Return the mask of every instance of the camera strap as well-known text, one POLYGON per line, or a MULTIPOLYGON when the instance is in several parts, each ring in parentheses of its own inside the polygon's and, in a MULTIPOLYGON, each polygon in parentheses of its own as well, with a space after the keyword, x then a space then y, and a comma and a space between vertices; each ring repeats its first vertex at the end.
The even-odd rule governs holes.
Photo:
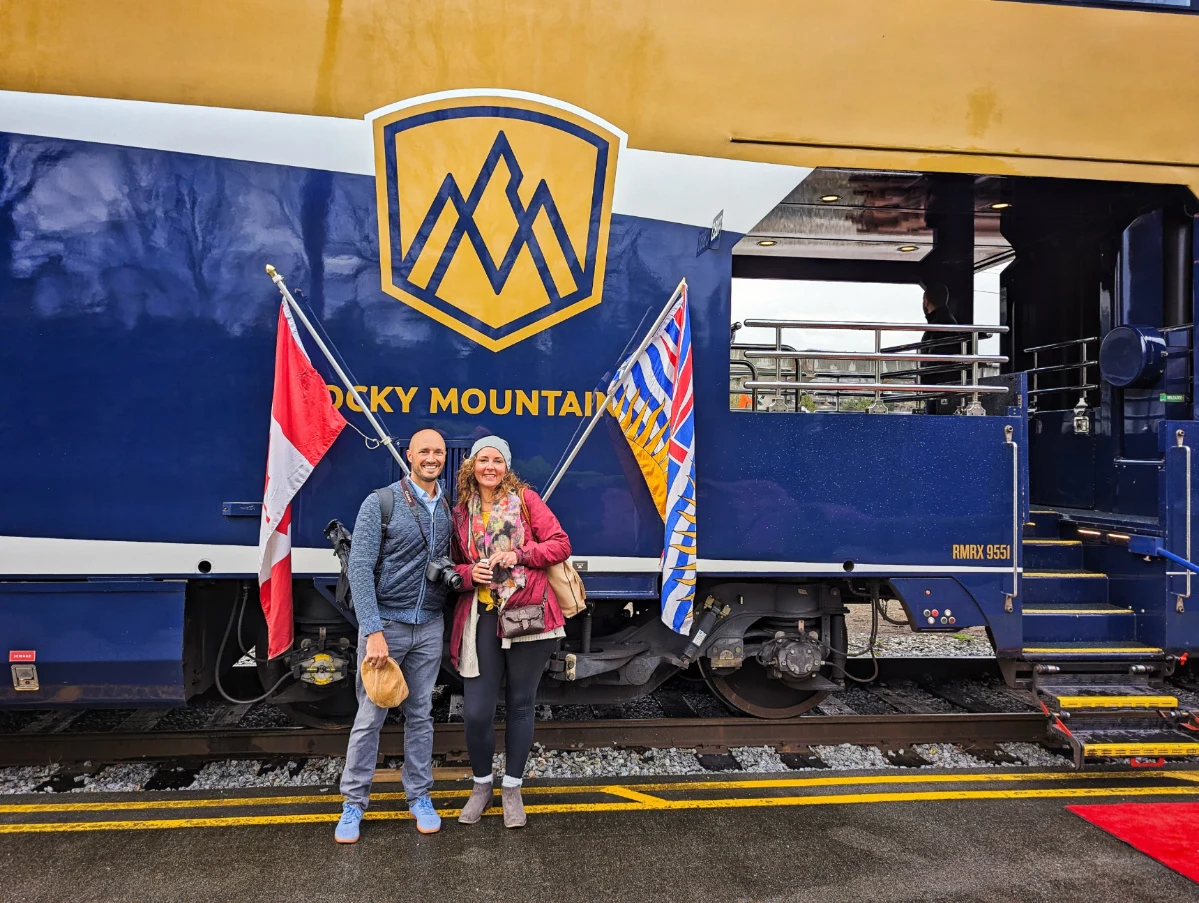
MULTIPOLYGON (((417 507, 417 501, 406 477, 400 480, 401 491, 426 547, 430 560, 434 557, 430 541, 419 518, 417 507)), ((448 515, 450 515, 449 507, 443 490, 439 495, 439 500, 448 515)))

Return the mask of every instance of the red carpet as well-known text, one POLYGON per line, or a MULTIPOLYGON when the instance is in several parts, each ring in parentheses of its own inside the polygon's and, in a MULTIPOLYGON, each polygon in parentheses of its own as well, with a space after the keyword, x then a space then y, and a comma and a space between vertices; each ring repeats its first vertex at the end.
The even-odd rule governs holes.
POLYGON ((1109 805, 1080 805, 1067 807, 1070 811, 1190 879, 1199 882, 1199 803, 1120 803, 1109 805))

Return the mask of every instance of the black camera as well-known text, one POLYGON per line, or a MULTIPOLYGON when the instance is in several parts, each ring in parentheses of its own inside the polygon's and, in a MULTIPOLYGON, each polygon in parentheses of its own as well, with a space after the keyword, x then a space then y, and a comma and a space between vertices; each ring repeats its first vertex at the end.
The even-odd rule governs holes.
POLYGON ((464 582, 462 577, 457 572, 452 561, 449 557, 444 556, 437 558, 433 558, 428 562, 425 573, 426 579, 435 584, 439 583, 454 591, 460 591, 464 582))

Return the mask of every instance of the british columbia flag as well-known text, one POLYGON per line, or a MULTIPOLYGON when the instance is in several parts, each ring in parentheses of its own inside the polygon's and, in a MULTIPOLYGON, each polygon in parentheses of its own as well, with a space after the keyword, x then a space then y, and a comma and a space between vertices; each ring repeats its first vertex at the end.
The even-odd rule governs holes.
POLYGON ((644 476, 665 526, 661 598, 663 623, 682 634, 690 633, 696 580, 696 506, 694 408, 691 335, 685 282, 678 300, 645 350, 618 373, 615 390, 609 403, 609 411, 616 417, 644 476))

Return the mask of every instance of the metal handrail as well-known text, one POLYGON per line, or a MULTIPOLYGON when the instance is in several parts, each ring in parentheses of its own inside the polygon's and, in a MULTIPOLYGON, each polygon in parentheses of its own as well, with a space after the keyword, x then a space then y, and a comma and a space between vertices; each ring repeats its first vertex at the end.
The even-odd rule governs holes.
POLYGON ((743 386, 748 389, 789 389, 822 390, 826 392, 849 391, 869 391, 888 394, 897 393, 911 393, 928 395, 947 394, 965 394, 1006 393, 1010 390, 1004 386, 994 386, 979 384, 951 384, 923 386, 916 384, 848 383, 816 382, 792 382, 769 380, 744 382, 743 386))
POLYGON ((884 374, 887 379, 920 377, 922 378, 949 373, 961 374, 966 368, 960 366, 946 365, 939 365, 890 371, 884 374))
POLYGON ((1097 361, 1089 360, 1085 360, 1076 363, 1039 366, 1028 369, 1026 373, 1038 373, 1061 372, 1072 370, 1076 370, 1084 366, 1093 366, 1097 364, 1097 361))
POLYGON ((1005 612, 1011 613, 1019 593, 1020 560, 1018 554, 1021 547, 1020 536, 1023 520, 1020 514, 1019 470, 1019 456, 1018 445, 1014 439, 1014 428, 1010 425, 1004 426, 1005 443, 1012 448, 1013 476, 1012 505, 1012 546, 1010 552, 1012 559, 1012 591, 1010 595, 1005 594, 1005 612))
POLYGON ((1087 391, 1099 388, 1098 384, 1081 384, 1079 385, 1045 388, 1038 388, 1030 390, 1026 393, 1030 396, 1055 393, 1078 391, 1087 391))
POLYGON ((1088 368, 1097 366, 1098 362, 1088 358, 1088 344, 1098 341, 1098 337, 1087 337, 1078 339, 1052 343, 1026 348, 1024 353, 1033 355, 1033 366, 1026 371, 1032 377, 1032 384, 1028 392, 1030 400, 1029 414, 1036 414, 1035 399, 1038 395, 1080 392, 1080 402, 1085 410, 1087 392, 1096 389, 1098 385, 1089 382, 1088 368), (1039 360, 1041 353, 1078 348, 1079 360, 1075 362, 1066 362, 1041 366, 1039 360), (1077 371, 1077 377, 1073 385, 1047 387, 1042 389, 1039 385, 1040 375, 1044 373, 1063 373, 1077 371))
POLYGON ((826 360, 869 361, 874 362, 872 382, 838 383, 838 391, 874 393, 874 402, 868 410, 873 413, 884 413, 888 410, 881 400, 884 394, 892 395, 899 391, 906 395, 916 394, 926 396, 954 394, 973 396, 965 413, 982 416, 984 410, 979 400, 981 393, 1008 392, 1006 387, 983 386, 980 382, 980 364, 1005 364, 1009 358, 996 355, 979 355, 978 350, 979 335, 1009 332, 1008 327, 993 325, 867 322, 861 321, 822 321, 767 319, 746 319, 742 324, 749 328, 766 328, 775 330, 774 350, 744 351, 745 357, 776 361, 776 380, 753 380, 744 387, 774 390, 776 397, 786 390, 828 390, 829 382, 798 382, 789 382, 781 379, 781 360, 794 360, 798 372, 800 360, 826 360), (783 352, 782 337, 784 329, 867 331, 874 333, 874 352, 831 352, 815 351, 783 352), (946 369, 960 374, 961 384, 905 385, 900 389, 884 381, 896 375, 884 373, 883 363, 887 361, 897 361, 960 364, 950 368, 922 368, 917 377, 934 375, 928 371, 946 369), (883 350, 881 340, 883 331, 938 333, 946 336, 944 340, 924 339, 919 345, 961 345, 961 354, 900 355, 892 349, 883 350))
POLYGON ((1005 333, 1009 331, 1007 326, 962 324, 934 324, 884 323, 849 321, 804 321, 782 320, 747 320, 743 321, 746 327, 753 327, 783 329, 818 329, 884 331, 945 332, 954 333, 1005 333))
POLYGON ((746 351, 744 357, 758 359, 795 359, 834 360, 944 362, 949 363, 963 362, 994 363, 1006 363, 1010 358, 999 355, 935 355, 890 354, 883 352, 836 352, 806 351, 800 354, 787 351, 746 351))
MULTIPOLYGON (((971 340, 967 334, 960 335, 946 334, 945 336, 897 346, 891 346, 881 349, 884 352, 891 353, 909 351, 916 351, 936 348, 958 344, 965 344, 971 340)), ((982 338, 990 338, 992 334, 988 332, 982 332, 977 334, 982 338)))
MULTIPOLYGON (((746 366, 750 373, 751 381, 756 380, 758 376, 757 369, 753 364, 746 360, 735 360, 730 360, 730 366, 746 366)), ((751 391, 751 402, 753 411, 757 409, 757 391, 751 391)))
POLYGON ((1075 345, 1098 341, 1098 337, 1089 337, 1072 340, 1031 347, 1024 349, 1025 353, 1034 353, 1044 351, 1070 347, 1075 345))
MULTIPOLYGON (((1177 428, 1175 435, 1176 447, 1185 451, 1185 530, 1186 550, 1185 557, 1189 563, 1192 559, 1192 530, 1191 517, 1192 495, 1191 456, 1191 447, 1185 443, 1185 431, 1177 428)), ((1192 586, 1192 574, 1189 568, 1186 573, 1186 594, 1178 597, 1176 605, 1177 611, 1182 612, 1184 604, 1182 600, 1190 598, 1192 586)))

